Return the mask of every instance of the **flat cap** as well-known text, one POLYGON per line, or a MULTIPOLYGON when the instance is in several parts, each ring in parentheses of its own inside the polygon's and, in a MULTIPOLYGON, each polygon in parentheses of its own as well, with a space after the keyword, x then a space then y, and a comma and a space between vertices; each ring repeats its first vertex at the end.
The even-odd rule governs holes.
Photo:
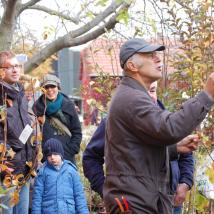
POLYGON ((61 84, 60 80, 57 76, 50 74, 48 74, 44 76, 41 82, 41 87, 43 87, 47 85, 54 85, 60 88, 60 84, 61 84))
POLYGON ((165 46, 161 45, 153 45, 149 43, 143 39, 139 38, 134 38, 127 41, 121 46, 120 51, 120 64, 123 69, 127 60, 136 53, 148 53, 156 51, 161 51, 165 50, 165 46))

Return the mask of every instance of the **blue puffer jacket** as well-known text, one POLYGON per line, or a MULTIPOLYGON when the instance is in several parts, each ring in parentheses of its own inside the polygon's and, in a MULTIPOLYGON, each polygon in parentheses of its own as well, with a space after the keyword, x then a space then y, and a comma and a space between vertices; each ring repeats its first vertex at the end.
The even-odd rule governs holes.
POLYGON ((40 169, 35 181, 33 196, 32 209, 32 214, 76 214, 74 213, 83 214, 89 214, 85 197, 82 184, 80 180, 80 177, 77 171, 76 166, 69 161, 64 160, 62 167, 58 171, 51 165, 46 162, 44 164, 40 169))
MULTIPOLYGON (((84 174, 88 179, 91 185, 91 188, 98 193, 102 198, 102 191, 105 177, 104 176, 103 163, 104 165, 104 155, 105 139, 105 135, 106 117, 101 122, 91 139, 85 150, 83 154, 83 166, 84 174)), ((184 154, 181 154, 178 160, 172 161, 170 162, 171 170, 171 187, 173 192, 175 192, 178 184, 181 183, 185 183, 191 188, 193 184, 194 161, 192 153, 188 153, 184 154)), ((158 104, 160 108, 164 109, 163 104, 158 100, 158 104)))

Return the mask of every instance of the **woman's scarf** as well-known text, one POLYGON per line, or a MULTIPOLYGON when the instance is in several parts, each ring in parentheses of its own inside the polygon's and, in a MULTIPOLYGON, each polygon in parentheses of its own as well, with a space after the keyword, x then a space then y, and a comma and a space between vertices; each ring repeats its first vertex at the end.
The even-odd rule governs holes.
POLYGON ((61 109, 63 99, 63 95, 60 93, 58 93, 57 98, 56 100, 52 102, 53 101, 47 100, 47 104, 46 113, 44 113, 48 116, 49 116, 55 113, 61 109))

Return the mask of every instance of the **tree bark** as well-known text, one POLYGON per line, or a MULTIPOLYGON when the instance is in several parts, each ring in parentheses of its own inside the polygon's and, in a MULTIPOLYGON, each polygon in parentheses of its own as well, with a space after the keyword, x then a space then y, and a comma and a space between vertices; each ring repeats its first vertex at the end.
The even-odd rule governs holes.
POLYGON ((13 33, 15 28, 16 20, 17 9, 17 5, 19 2, 19 0, 8 0, 5 6, 4 11, 0 25, 0 51, 10 49, 11 45, 11 42, 13 37, 13 33))

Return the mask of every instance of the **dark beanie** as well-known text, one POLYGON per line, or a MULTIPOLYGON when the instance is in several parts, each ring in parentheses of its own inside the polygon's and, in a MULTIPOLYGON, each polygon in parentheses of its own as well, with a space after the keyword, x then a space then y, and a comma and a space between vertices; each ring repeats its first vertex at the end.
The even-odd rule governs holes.
POLYGON ((62 145, 62 144, 59 140, 52 138, 48 139, 44 144, 43 151, 45 158, 46 158, 51 155, 53 154, 57 154, 61 155, 62 159, 64 155, 64 151, 62 145))

